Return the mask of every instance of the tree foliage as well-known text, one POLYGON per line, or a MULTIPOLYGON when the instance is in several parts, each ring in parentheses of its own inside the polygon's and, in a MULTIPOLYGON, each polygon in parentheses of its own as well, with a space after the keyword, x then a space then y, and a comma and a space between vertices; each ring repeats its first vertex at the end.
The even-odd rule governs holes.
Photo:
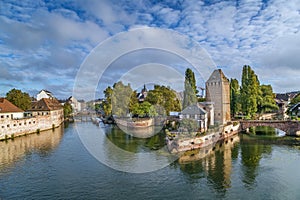
POLYGON ((139 103, 134 104, 133 108, 132 109, 132 114, 137 116, 140 117, 152 117, 157 116, 157 113, 155 107, 148 102, 147 101, 143 101, 145 102, 139 103))
POLYGON ((15 89, 10 90, 6 95, 6 99, 15 105, 23 110, 28 110, 30 108, 31 104, 31 99, 28 93, 23 92, 20 90, 13 88, 15 89))
POLYGON ((231 79, 230 82, 230 103, 231 113, 233 117, 241 111, 240 94, 240 87, 237 79, 231 79))
POLYGON ((180 123, 180 127, 182 130, 186 130, 190 133, 194 131, 198 131, 197 130, 199 127, 197 121, 195 119, 191 119, 185 118, 181 120, 180 123))
POLYGON ((112 114, 120 117, 124 117, 128 114, 130 109, 129 108, 131 97, 133 93, 133 91, 130 85, 131 84, 125 85, 120 81, 113 85, 113 92, 111 98, 112 110, 112 114))
POLYGON ((244 114, 248 117, 253 118, 257 112, 258 102, 261 93, 259 85, 260 85, 258 78, 254 71, 252 70, 250 66, 245 65, 243 68, 242 76, 241 95, 241 100, 242 110, 244 114))
POLYGON ((177 99, 175 91, 174 91, 168 87, 157 85, 154 86, 154 89, 149 91, 143 103, 139 103, 137 97, 137 93, 131 89, 130 85, 125 85, 121 82, 119 82, 114 84, 113 88, 109 87, 104 90, 105 100, 102 105, 104 112, 106 116, 112 115, 116 115, 120 117, 123 117, 130 113, 139 117, 148 116, 165 115, 172 111, 180 111, 181 109, 179 100, 177 99))
POLYGON ((270 85, 261 85, 260 87, 261 95, 258 102, 258 112, 261 113, 271 112, 279 109, 275 101, 275 95, 273 92, 272 86, 270 85))
POLYGON ((103 107, 104 114, 107 116, 110 116, 112 113, 112 105, 111 100, 113 92, 113 89, 109 86, 104 90, 105 100, 102 105, 103 107))
POLYGON ((180 111, 181 107, 180 108, 180 103, 176 95, 175 91, 174 91, 168 87, 157 85, 155 85, 153 90, 151 90, 149 91, 145 100, 146 101, 150 103, 152 105, 156 105, 156 109, 158 113, 158 114, 163 115, 169 114, 170 111, 180 111), (165 113, 163 113, 158 109, 159 107, 163 108, 165 111, 165 113))
POLYGON ((70 116, 72 114, 73 110, 73 109, 70 103, 66 102, 63 107, 64 117, 66 118, 70 116))
POLYGON ((184 91, 183 108, 183 109, 187 107, 196 103, 197 102, 197 98, 196 93, 197 95, 198 91, 196 87, 196 82, 194 72, 189 68, 188 68, 185 73, 184 91))

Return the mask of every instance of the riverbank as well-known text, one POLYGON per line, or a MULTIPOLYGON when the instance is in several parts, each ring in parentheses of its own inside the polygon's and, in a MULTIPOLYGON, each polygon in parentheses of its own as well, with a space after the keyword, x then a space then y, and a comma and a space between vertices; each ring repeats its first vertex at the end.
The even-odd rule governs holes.
POLYGON ((166 141, 168 149, 171 153, 177 153, 182 152, 203 148, 230 137, 237 134, 240 130, 240 124, 230 124, 216 129, 210 130, 206 134, 202 135, 198 135, 198 133, 190 133, 174 132, 174 131, 166 137, 166 141))

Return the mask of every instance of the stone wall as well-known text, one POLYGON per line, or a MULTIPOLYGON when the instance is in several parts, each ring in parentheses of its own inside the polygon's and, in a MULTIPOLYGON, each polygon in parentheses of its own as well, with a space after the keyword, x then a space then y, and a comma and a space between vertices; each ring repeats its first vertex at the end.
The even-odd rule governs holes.
POLYGON ((32 133, 39 131, 47 130, 56 127, 60 126, 64 119, 63 116, 63 111, 61 110, 55 110, 53 111, 49 111, 51 112, 47 115, 36 116, 28 118, 19 119, 15 119, 7 118, 0 119, 0 139, 11 138, 13 134, 14 137, 32 133))

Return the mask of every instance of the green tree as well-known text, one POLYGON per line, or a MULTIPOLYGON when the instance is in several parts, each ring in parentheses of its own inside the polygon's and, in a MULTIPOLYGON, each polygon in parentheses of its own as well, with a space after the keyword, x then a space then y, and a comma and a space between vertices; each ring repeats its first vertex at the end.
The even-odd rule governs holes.
POLYGON ((234 116, 240 112, 241 111, 240 94, 240 87, 237 79, 231 79, 230 82, 230 101, 231 115, 234 116))
POLYGON ((187 107, 196 103, 197 102, 197 98, 196 93, 197 95, 198 91, 196 88, 196 82, 194 72, 189 68, 188 68, 185 73, 184 91, 183 108, 183 109, 187 107))
POLYGON ((6 95, 6 99, 15 105, 23 110, 28 110, 30 108, 31 104, 31 99, 28 93, 23 92, 20 90, 13 88, 15 89, 10 90, 6 95))
POLYGON ((153 117, 157 115, 157 113, 153 105, 152 106, 149 102, 145 101, 144 102, 139 104, 139 103, 134 104, 132 112, 133 115, 138 115, 140 117, 153 117))
POLYGON ((161 115, 169 114, 170 111, 180 111, 180 103, 176 95, 175 91, 174 91, 168 87, 157 85, 155 85, 153 90, 151 90, 149 91, 145 100, 146 101, 150 103, 152 105, 156 106, 156 111, 161 115), (165 111, 165 113, 162 112, 158 107, 160 107, 164 109, 165 111))
POLYGON ((63 107, 64 115, 65 119, 66 118, 70 117, 71 113, 72 115, 73 109, 70 103, 66 102, 63 107))
POLYGON ((129 112, 130 101, 132 97, 133 91, 130 85, 131 84, 125 85, 120 81, 113 85, 113 91, 111 99, 112 107, 112 111, 113 115, 116 115, 120 117, 125 117, 129 112))
POLYGON ((133 91, 130 97, 128 108, 129 108, 129 112, 132 112, 134 105, 138 103, 137 92, 135 91, 133 91))
POLYGON ((254 117, 257 111, 258 101, 260 97, 260 93, 261 93, 259 85, 260 85, 258 78, 254 71, 252 70, 250 66, 245 65, 243 68, 242 77, 241 96, 242 111, 247 117, 252 118, 254 117))
POLYGON ((112 112, 112 105, 111 100, 113 92, 113 89, 109 86, 104 90, 105 100, 103 103, 103 110, 105 115, 107 116, 111 116, 112 112))
POLYGON ((261 95, 259 99, 258 106, 258 112, 263 113, 274 111, 279 109, 275 101, 275 94, 273 92, 272 86, 270 85, 261 85, 260 87, 261 95))
POLYGON ((180 128, 184 129, 182 130, 186 130, 190 133, 194 131, 198 131, 197 130, 199 127, 197 121, 193 119, 189 119, 185 118, 184 120, 183 118, 180 122, 180 128))

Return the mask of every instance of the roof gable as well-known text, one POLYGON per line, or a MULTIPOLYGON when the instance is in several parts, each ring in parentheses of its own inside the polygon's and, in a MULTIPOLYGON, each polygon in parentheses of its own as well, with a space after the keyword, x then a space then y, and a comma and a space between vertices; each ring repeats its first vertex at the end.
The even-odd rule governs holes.
POLYGON ((4 98, 0 98, 0 113, 5 113, 20 112, 24 112, 23 110, 16 106, 12 103, 6 99, 4 98))
POLYGON ((57 110, 62 109, 62 105, 60 104, 58 100, 54 99, 44 98, 36 102, 33 102, 31 108, 30 107, 29 111, 46 111, 57 110))
POLYGON ((189 106, 184 109, 181 113, 182 114, 197 115, 195 114, 201 115, 205 115, 207 112, 197 104, 195 104, 190 106, 189 106))

